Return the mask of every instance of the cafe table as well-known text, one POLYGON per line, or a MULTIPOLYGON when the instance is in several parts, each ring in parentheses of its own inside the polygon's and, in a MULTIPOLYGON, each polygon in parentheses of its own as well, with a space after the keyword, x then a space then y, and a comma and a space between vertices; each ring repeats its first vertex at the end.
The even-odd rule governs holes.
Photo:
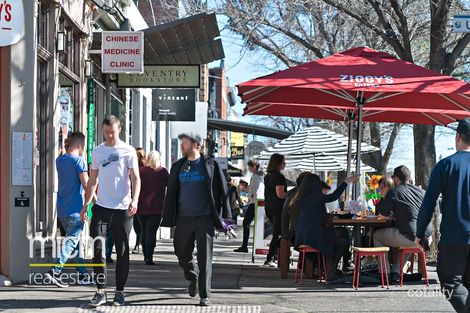
MULTIPOLYGON (((361 246, 361 228, 364 227, 367 229, 379 227, 388 227, 392 226, 392 221, 390 218, 386 218, 374 216, 375 217, 362 217, 344 218, 332 217, 331 222, 333 226, 353 226, 353 246, 361 246)), ((281 274, 281 278, 288 278, 289 267, 290 263, 291 251, 291 244, 290 240, 281 239, 280 249, 279 254, 279 266, 281 274)), ((314 267, 310 264, 308 264, 307 268, 309 272, 314 267)), ((311 273, 307 273, 308 277, 313 275, 311 273)))
POLYGON ((366 229, 378 227, 388 227, 392 226, 392 222, 391 218, 385 217, 371 216, 373 217, 364 217, 342 218, 334 218, 336 217, 331 218, 332 225, 337 226, 353 226, 353 246, 361 247, 361 233, 360 231, 362 227, 365 227, 366 229))

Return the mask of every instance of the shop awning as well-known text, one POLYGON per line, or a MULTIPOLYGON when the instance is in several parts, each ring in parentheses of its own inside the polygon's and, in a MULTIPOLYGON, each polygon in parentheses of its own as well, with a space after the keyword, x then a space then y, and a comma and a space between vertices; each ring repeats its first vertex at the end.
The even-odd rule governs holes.
POLYGON ((289 131, 268 127, 243 122, 223 120, 222 119, 208 118, 208 129, 224 130, 243 133, 273 138, 278 139, 284 139, 292 135, 293 133, 289 131))
POLYGON ((225 58, 221 39, 217 39, 220 35, 215 13, 208 14, 203 13, 153 27, 144 30, 144 57, 147 64, 205 64, 225 58))
MULTIPOLYGON (((148 28, 144 30, 144 60, 145 64, 160 65, 164 64, 166 65, 205 64, 225 58, 222 43, 218 26, 215 13, 201 13, 196 15, 148 28)), ((95 32, 93 38, 92 49, 101 50, 101 32, 95 32)))

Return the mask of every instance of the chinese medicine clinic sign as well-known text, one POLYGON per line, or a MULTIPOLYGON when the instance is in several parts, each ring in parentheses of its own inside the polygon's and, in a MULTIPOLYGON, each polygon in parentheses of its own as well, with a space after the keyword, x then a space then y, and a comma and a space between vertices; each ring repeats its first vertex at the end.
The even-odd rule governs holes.
POLYGON ((104 31, 102 34, 102 73, 142 73, 144 69, 143 62, 143 39, 144 37, 143 32, 115 31, 104 31))
POLYGON ((5 46, 12 45, 16 43, 23 37, 24 33, 24 17, 23 0, 0 0, 0 46, 5 46))

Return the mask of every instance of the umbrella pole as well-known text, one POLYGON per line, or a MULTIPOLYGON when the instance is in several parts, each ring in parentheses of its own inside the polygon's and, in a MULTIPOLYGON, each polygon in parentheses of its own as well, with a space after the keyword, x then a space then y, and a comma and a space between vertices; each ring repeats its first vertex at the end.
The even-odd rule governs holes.
POLYGON ((316 175, 316 166, 315 153, 313 153, 313 160, 314 172, 316 175))
MULTIPOLYGON (((349 176, 351 172, 351 168, 352 150, 353 130, 353 118, 349 119, 348 123, 349 131, 348 129, 349 134, 348 139, 347 161, 346 174, 346 176, 349 176)), ((350 199, 349 194, 350 196, 350 186, 348 185, 346 189, 345 198, 345 202, 349 201, 350 199)))
MULTIPOLYGON (((364 103, 363 92, 360 92, 357 100, 358 114, 357 136, 356 157, 356 174, 360 175, 361 171, 360 169, 361 167, 361 147, 363 132, 362 122, 363 118, 363 107, 364 103)), ((355 199, 356 200, 360 197, 361 187, 360 182, 359 180, 356 184, 355 189, 356 190, 355 199)))

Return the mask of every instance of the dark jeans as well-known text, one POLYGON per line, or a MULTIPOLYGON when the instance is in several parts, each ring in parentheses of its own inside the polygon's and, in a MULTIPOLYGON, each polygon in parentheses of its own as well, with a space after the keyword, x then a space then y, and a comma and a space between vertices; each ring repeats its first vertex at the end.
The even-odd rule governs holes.
POLYGON ((470 300, 469 296, 470 282, 470 244, 457 244, 453 245, 443 244, 439 244, 439 250, 437 262, 437 271, 443 293, 456 311, 457 313, 470 312, 470 300))
POLYGON ((243 240, 242 247, 247 248, 250 234, 250 230, 251 224, 254 219, 255 211, 255 205, 253 204, 249 204, 244 214, 243 225, 243 240))
POLYGON ((142 232, 141 225, 138 219, 139 218, 134 218, 133 223, 133 227, 134 231, 136 234, 136 242, 135 247, 137 247, 141 244, 142 240, 142 232))
POLYGON ((129 235, 132 228, 133 218, 128 215, 128 210, 112 209, 105 208, 94 204, 92 210, 93 214, 90 226, 90 236, 94 239, 93 248, 94 253, 93 258, 93 263, 98 264, 103 264, 103 266, 98 266, 94 267, 94 272, 97 278, 97 289, 104 289, 106 286, 106 263, 104 259, 104 247, 107 234, 110 230, 115 244, 117 257, 116 270, 116 288, 119 292, 123 290, 127 280, 129 269, 129 235))
POLYGON ((350 249, 350 245, 349 234, 347 228, 343 227, 334 227, 333 230, 334 234, 333 241, 333 256, 330 260, 328 270, 329 274, 330 273, 338 268, 339 261, 343 258, 343 268, 346 262, 348 264, 351 256, 350 249))
POLYGON ((273 261, 274 258, 277 257, 278 250, 280 245, 281 227, 281 212, 277 213, 273 215, 268 217, 273 227, 272 235, 272 239, 269 246, 269 251, 267 257, 267 261, 273 261))
POLYGON ((111 232, 107 232, 106 236, 105 247, 105 252, 106 258, 111 258, 112 254, 112 252, 114 244, 113 238, 111 232))
POLYGON ((152 261, 153 257, 154 250, 156 245, 156 237, 157 231, 160 225, 161 219, 161 215, 137 215, 141 225, 141 241, 143 249, 144 260, 148 261, 152 261))
POLYGON ((211 290, 212 264, 213 250, 214 224, 213 216, 187 217, 179 216, 176 221, 176 226, 174 236, 174 245, 175 253, 178 258, 179 265, 184 271, 185 278, 189 281, 198 280, 199 290, 199 294, 201 298, 209 298, 211 290), (197 265, 193 257, 193 252, 195 245, 195 240, 197 245, 197 265))

